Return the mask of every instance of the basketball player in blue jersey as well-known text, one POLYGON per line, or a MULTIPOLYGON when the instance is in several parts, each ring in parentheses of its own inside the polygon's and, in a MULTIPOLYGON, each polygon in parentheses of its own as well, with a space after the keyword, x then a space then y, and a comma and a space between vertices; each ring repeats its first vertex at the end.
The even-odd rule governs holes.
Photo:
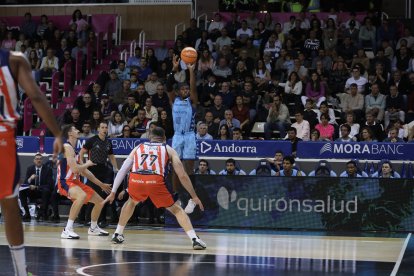
MULTIPOLYGON (((0 182, 0 203, 4 217, 6 237, 8 241, 14 268, 14 274, 20 276, 27 275, 23 230, 17 198, 19 187, 19 163, 17 158, 15 136, 16 128, 20 115, 18 111, 19 96, 18 85, 23 89, 25 93, 30 99, 32 104, 40 117, 54 135, 55 139, 53 146, 54 159, 62 150, 62 141, 60 129, 53 114, 50 106, 45 96, 40 90, 32 76, 31 68, 28 62, 22 53, 12 52, 0 49, 0 155, 0 168, 2 171, 2 178, 0 182)), ((0 270, 5 272, 6 267, 0 270)))
MULTIPOLYGON (((198 101, 196 86, 195 68, 195 64, 185 64, 189 70, 190 84, 185 83, 179 83, 177 93, 171 93, 174 91, 169 91, 169 97, 173 103, 172 110, 174 133, 172 140, 172 148, 175 150, 182 161, 188 175, 193 174, 194 162, 196 158, 197 147, 196 143, 195 122, 196 109, 198 101)), ((170 84, 173 80, 173 74, 179 70, 179 60, 177 56, 174 56, 172 72, 168 80, 170 84)), ((177 192, 181 184, 175 172, 173 175, 173 183, 174 191, 177 192)), ((196 205, 191 198, 185 212, 191 213, 196 205)))

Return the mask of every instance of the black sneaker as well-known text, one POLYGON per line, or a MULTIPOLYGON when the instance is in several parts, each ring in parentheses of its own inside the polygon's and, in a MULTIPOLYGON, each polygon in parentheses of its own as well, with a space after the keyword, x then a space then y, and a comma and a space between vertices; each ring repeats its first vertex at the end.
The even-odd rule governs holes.
POLYGON ((112 236, 112 242, 118 244, 120 244, 124 242, 124 238, 123 234, 114 233, 112 236))
POLYGON ((206 249, 206 245, 201 239, 197 238, 194 238, 192 239, 193 243, 193 249, 196 250, 202 250, 206 249))

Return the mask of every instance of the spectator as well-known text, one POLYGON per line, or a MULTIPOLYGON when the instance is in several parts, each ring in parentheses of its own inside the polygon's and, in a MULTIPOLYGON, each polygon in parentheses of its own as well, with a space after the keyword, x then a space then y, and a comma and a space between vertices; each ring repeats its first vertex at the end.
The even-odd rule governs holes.
POLYGON ((279 150, 277 152, 276 150, 274 157, 272 158, 268 158, 266 159, 269 163, 271 167, 271 169, 275 171, 275 172, 279 172, 282 168, 283 160, 283 152, 279 150))
POLYGON ((117 138, 137 138, 134 136, 132 136, 132 132, 130 127, 128 126, 130 125, 124 125, 122 130, 122 134, 117 138))
POLYGON ((78 53, 81 52, 83 56, 84 61, 84 63, 86 59, 85 59, 87 52, 87 48, 84 44, 84 41, 81 39, 77 39, 77 42, 76 47, 72 48, 71 53, 71 55, 72 59, 76 60, 77 58, 78 53))
POLYGON ((285 140, 290 141, 292 145, 292 154, 290 154, 294 157, 296 157, 297 145, 299 141, 302 141, 302 139, 297 137, 297 132, 296 128, 292 127, 290 127, 287 131, 287 138, 285 138, 285 140))
POLYGON ((225 111, 224 119, 220 121, 219 126, 220 127, 223 125, 227 125, 229 129, 230 133, 231 136, 234 128, 240 128, 240 121, 234 118, 232 110, 229 109, 225 110, 225 111))
POLYGON ((158 85, 161 85, 161 83, 158 79, 158 76, 156 72, 152 72, 149 76, 149 78, 145 83, 145 89, 150 96, 152 96, 156 94, 157 92, 156 88, 157 90, 158 85))
POLYGON ((189 46, 194 47, 197 40, 197 39, 201 37, 201 29, 197 27, 197 20, 193 18, 191 18, 190 21, 190 26, 185 31, 187 35, 187 41, 185 41, 189 46))
POLYGON ((356 140, 355 136, 354 138, 350 136, 351 128, 348 124, 342 124, 340 127, 340 137, 334 141, 341 142, 355 142, 356 140))
POLYGON ((203 50, 198 61, 198 64, 197 69, 200 77, 204 79, 210 74, 211 74, 213 69, 215 66, 215 60, 212 58, 211 53, 208 49, 204 49, 206 50, 203 50))
POLYGON ((315 129, 312 129, 310 139, 310 141, 322 141, 321 137, 320 139, 320 134, 319 130, 315 129))
POLYGON ((92 133, 97 134, 97 130, 100 124, 105 121, 102 114, 99 109, 97 109, 92 112, 92 116, 89 118, 90 124, 91 122, 91 127, 92 133))
POLYGON ((40 80, 42 80, 45 78, 50 78, 55 71, 59 70, 59 62, 58 58, 54 55, 54 50, 50 48, 48 49, 47 50, 47 54, 42 60, 40 67, 40 73, 39 71, 40 76, 40 80))
POLYGON ((140 82, 144 82, 147 81, 148 77, 152 72, 151 68, 148 65, 147 59, 143 57, 144 58, 141 58, 140 66, 138 68, 138 78, 140 82))
POLYGON ((320 138, 324 140, 328 140, 332 141, 334 137, 334 133, 335 131, 333 125, 329 124, 330 119, 329 115, 325 114, 321 114, 320 116, 320 120, 321 122, 315 126, 315 130, 316 128, 320 133, 320 138))
POLYGON ((82 128, 83 122, 80 117, 80 113, 79 109, 75 108, 74 108, 70 111, 70 115, 69 116, 64 118, 63 124, 67 125, 68 124, 72 124, 80 131, 82 131, 82 128))
POLYGON ((140 67, 141 63, 141 58, 142 52, 141 47, 137 46, 136 47, 134 50, 134 55, 129 57, 126 65, 128 68, 133 67, 140 67))
POLYGON ((228 108, 233 108, 235 100, 235 93, 231 90, 230 89, 230 83, 228 82, 223 82, 220 89, 217 94, 222 96, 223 104, 225 106, 228 108))
POLYGON ((313 110, 313 102, 311 99, 307 99, 306 101, 305 108, 303 112, 303 114, 304 120, 308 121, 311 129, 313 129, 316 125, 318 122, 318 113, 313 110))
POLYGON ((410 71, 410 66, 412 62, 412 58, 409 54, 408 50, 406 46, 401 46, 399 50, 394 57, 392 61, 392 70, 395 71, 399 70, 400 71, 406 73, 410 71))
POLYGON ((146 132, 143 134, 142 134, 140 138, 143 139, 150 139, 150 136, 149 136, 153 129, 155 129, 157 126, 156 122, 151 121, 147 124, 146 128, 146 132))
POLYGON ((124 127, 124 126, 128 124, 124 117, 123 116, 121 112, 115 111, 112 115, 110 121, 109 119, 108 128, 108 134, 110 138, 115 138, 121 135, 122 135, 122 131, 124 127))
POLYGON ((132 92, 130 88, 131 87, 131 83, 129 79, 127 79, 122 82, 122 89, 116 92, 114 95, 112 100, 114 104, 115 104, 119 107, 117 108, 122 108, 122 105, 126 103, 127 103, 127 99, 130 94, 132 94, 132 92))
POLYGON ((95 135, 91 130, 91 125, 89 120, 85 120, 87 121, 84 121, 82 127, 82 131, 79 135, 79 137, 88 138, 90 138, 94 136, 95 135))
POLYGON ((285 156, 283 159, 283 166, 282 164, 283 169, 279 171, 279 176, 305 176, 303 172, 299 171, 299 170, 294 168, 294 165, 295 161, 293 156, 285 156))
POLYGON ((342 44, 338 45, 336 49, 337 54, 343 58, 345 63, 349 68, 350 64, 351 66, 352 60, 357 51, 357 48, 353 45, 353 41, 352 41, 350 36, 345 36, 342 44))
POLYGON ((148 62, 150 69, 151 67, 152 72, 157 72, 158 70, 159 61, 158 60, 155 55, 154 50, 153 48, 147 48, 146 53, 146 58, 148 62))
POLYGON ((400 175, 396 173, 393 169, 392 165, 390 161, 384 161, 382 163, 380 172, 377 172, 370 176, 373 178, 375 177, 384 178, 400 178, 400 175))
POLYGON ((311 79, 307 84, 305 92, 306 96, 302 96, 301 98, 303 105, 305 105, 308 98, 315 102, 317 107, 319 107, 322 102, 326 100, 325 93, 325 85, 321 80, 319 75, 315 72, 311 74, 311 79))
POLYGON ((35 50, 31 50, 29 56, 28 55, 28 60, 31 66, 32 72, 32 74, 35 80, 38 82, 40 81, 39 73, 40 65, 40 60, 37 55, 35 50))
POLYGON ((208 128, 206 124, 206 123, 200 121, 200 122, 197 123, 197 130, 196 139, 199 140, 212 140, 213 138, 208 132, 208 128))
POLYGON ((51 194, 53 190, 54 186, 53 177, 51 168, 47 166, 43 166, 43 157, 41 153, 37 153, 34 158, 33 163, 35 163, 27 168, 26 175, 24 183, 29 186, 20 190, 19 194, 19 198, 22 206, 25 211, 25 215, 23 217, 23 221, 30 221, 31 219, 27 199, 29 198, 33 201, 37 199, 41 199, 40 209, 37 214, 36 221, 41 219, 48 220, 48 205, 50 204, 51 194))
POLYGON ((235 104, 233 108, 232 107, 232 112, 234 116, 235 119, 239 120, 240 124, 240 128, 245 131, 249 130, 248 129, 250 120, 249 119, 249 110, 247 106, 243 103, 243 98, 241 95, 237 95, 235 100, 235 104))
POLYGON ((384 127, 387 129, 390 123, 390 121, 394 121, 398 119, 403 122, 405 121, 405 102, 403 96, 399 93, 397 88, 395 85, 391 85, 389 89, 390 89, 390 94, 386 96, 385 112, 384 119, 384 127))
POLYGON ((219 172, 219 175, 246 175, 246 173, 236 165, 236 161, 234 159, 230 158, 231 159, 227 159, 225 163, 226 168, 219 172))
POLYGON ((232 74, 232 70, 231 69, 228 65, 228 61, 224 58, 223 57, 218 60, 218 64, 215 65, 212 71, 213 71, 213 74, 217 77, 220 82, 222 81, 229 80, 229 78, 232 74))
POLYGON ((127 66, 126 68, 126 64, 124 60, 119 60, 118 63, 118 68, 114 70, 117 74, 119 79, 122 81, 129 79, 130 79, 130 70, 127 66))
POLYGON ((104 90, 104 94, 106 94, 112 99, 117 92, 121 90, 122 90, 122 82, 118 77, 116 70, 112 69, 110 72, 110 78, 108 82, 106 82, 104 90))
POLYGON ((304 112, 301 110, 297 110, 295 113, 295 120, 297 121, 290 126, 296 129, 296 137, 304 141, 309 141, 310 137, 310 126, 308 121, 304 120, 304 112))
POLYGON ((238 29, 236 33, 236 39, 241 45, 245 45, 248 38, 252 37, 253 35, 253 33, 251 29, 249 28, 246 20, 243 20, 241 23, 241 28, 238 29))
POLYGON ((109 101, 109 98, 107 94, 102 94, 100 104, 101 108, 100 109, 101 113, 103 114, 104 120, 109 120, 113 112, 118 110, 118 107, 117 109, 116 105, 109 101))
POLYGON ((208 32, 205 30, 204 29, 201 33, 201 37, 197 39, 194 47, 198 52, 200 55, 204 50, 208 50, 210 52, 214 51, 213 50, 213 44, 212 40, 208 37, 208 32))
POLYGON ((80 10, 78 9, 74 11, 72 15, 72 19, 69 24, 70 25, 72 25, 74 22, 76 25, 76 31, 78 34, 82 31, 86 30, 89 26, 86 20, 84 19, 82 14, 80 10))
POLYGON ((194 174, 203 175, 215 175, 216 173, 212 170, 210 169, 208 161, 204 159, 200 159, 199 162, 198 168, 196 170, 195 168, 194 174))
POLYGON ((358 93, 358 88, 356 83, 354 83, 350 85, 350 90, 349 94, 345 94, 342 99, 341 102, 341 106, 343 114, 344 115, 350 112, 353 112, 357 118, 362 118, 364 115, 364 97, 362 94, 358 93))
POLYGON ((385 142, 389 142, 393 143, 397 142, 400 143, 405 141, 402 138, 398 137, 399 131, 396 127, 391 127, 388 133, 389 137, 386 138, 382 141, 385 142))
POLYGON ((27 12, 24 16, 24 21, 20 29, 21 33, 23 33, 27 38, 34 39, 36 35, 36 32, 37 28, 36 23, 32 20, 32 16, 31 13, 27 12))
POLYGON ((357 84, 358 88, 358 93, 359 93, 363 94, 365 90, 365 86, 367 83, 367 79, 361 76, 361 71, 360 67, 356 66, 354 66, 352 70, 352 77, 348 78, 345 84, 345 91, 346 93, 349 88, 350 90, 350 85, 354 83, 357 84))
POLYGON ((74 107, 78 108, 78 109, 80 113, 80 119, 83 121, 87 120, 91 117, 94 110, 98 108, 94 102, 92 101, 92 97, 90 93, 89 92, 85 92, 82 96, 79 96, 75 102, 74 107))
POLYGON ((286 134, 285 129, 290 126, 290 120, 289 113, 288 109, 285 104, 281 103, 281 97, 276 94, 273 98, 273 102, 269 109, 269 111, 266 122, 264 126, 264 135, 267 140, 271 139, 273 129, 274 130, 278 130, 282 139, 286 134))
MULTIPOLYGON (((125 120, 129 123, 134 117, 138 115, 138 111, 140 108, 139 104, 136 103, 136 100, 133 94, 131 92, 128 96, 127 101, 127 103, 122 106, 122 113, 125 118, 125 120)), ((112 112, 111 116, 112 118, 112 114, 113 114, 112 112)))
POLYGON ((219 130, 216 136, 216 139, 219 140, 232 140, 231 133, 227 124, 224 124, 219 127, 219 130))
POLYGON ((149 98, 147 98, 145 102, 145 106, 143 108, 145 111, 145 117, 149 120, 155 122, 159 121, 158 120, 158 112, 156 108, 152 105, 152 100, 149 96, 149 98))
POLYGON ((321 122, 321 115, 324 114, 329 116, 330 118, 329 123, 333 125, 334 127, 338 125, 336 121, 335 114, 334 110, 327 105, 329 104, 325 101, 320 104, 319 110, 316 111, 317 117, 320 124, 321 122))
MULTIPOLYGON (((351 128, 350 132, 348 135, 352 138, 357 138, 357 137, 359 133, 360 128, 360 124, 359 123, 355 123, 355 114, 352 112, 347 112, 345 118, 345 124, 349 125, 351 128)), ((341 124, 340 128, 342 126, 341 124)))
POLYGON ((146 126, 148 122, 148 120, 145 116, 145 110, 141 108, 138 111, 138 115, 132 118, 132 119, 129 123, 129 125, 132 131, 131 135, 136 136, 134 137, 140 138, 142 134, 146 132, 146 126))
POLYGON ((151 97, 152 99, 153 106, 157 108, 158 113, 159 113, 164 110, 170 113, 171 111, 171 107, 169 102, 169 98, 166 92, 165 91, 164 85, 160 84, 158 84, 156 90, 156 94, 151 97))
POLYGON ((357 163, 355 161, 351 160, 346 163, 346 170, 340 174, 340 177, 357 178, 363 177, 362 176, 362 175, 358 173, 357 163))
POLYGON ((368 116, 368 112, 370 112, 378 122, 383 120, 384 116, 384 113, 386 105, 386 96, 382 94, 380 94, 379 87, 377 84, 373 84, 371 88, 371 92, 369 95, 365 96, 365 103, 366 117, 368 116))
POLYGON ((368 17, 367 16, 364 20, 364 24, 360 27, 359 36, 359 47, 364 48, 368 47, 373 49, 374 53, 376 50, 376 27, 372 24, 372 20, 368 17))
POLYGON ((222 50, 223 46, 229 46, 229 48, 232 44, 232 41, 230 37, 228 36, 228 32, 227 28, 222 28, 220 34, 221 32, 221 36, 219 36, 216 40, 215 44, 215 48, 216 52, 218 52, 222 50))
POLYGON ((135 93, 134 92, 135 99, 136 97, 136 102, 138 103, 140 107, 143 107, 147 98, 150 97, 146 90, 143 84, 139 84, 135 93))
POLYGON ((172 120, 169 118, 168 114, 171 114, 164 110, 160 112, 160 115, 158 119, 157 125, 163 128, 165 132, 166 138, 168 139, 172 138, 174 133, 173 128, 172 120))
POLYGON ((214 122, 218 124, 220 123, 220 121, 224 119, 224 116, 226 108, 222 103, 222 96, 220 95, 216 95, 214 98, 214 105, 208 110, 213 114, 214 122))
POLYGON ((211 111, 207 111, 205 114, 204 118, 204 122, 205 122, 208 128, 208 132, 211 136, 216 137, 216 136, 218 132, 219 127, 219 123, 216 123, 214 120, 214 116, 212 112, 211 111))
POLYGON ((349 77, 349 72, 342 58, 341 59, 337 58, 339 59, 336 61, 336 65, 330 72, 330 74, 328 80, 328 86, 332 97, 336 97, 338 95, 336 94, 341 94, 344 90, 345 84, 349 77))
POLYGON ((242 133, 241 129, 236 127, 236 128, 233 129, 233 133, 232 140, 243 140, 242 133))
POLYGON ((370 60, 368 58, 365 53, 365 51, 363 48, 359 48, 357 51, 357 55, 353 58, 351 65, 352 69, 353 68, 359 64, 363 64, 363 68, 360 68, 361 71, 364 71, 369 69, 370 60))
POLYGON ((361 128, 360 137, 359 141, 362 142, 377 142, 373 133, 372 129, 366 126, 361 128))

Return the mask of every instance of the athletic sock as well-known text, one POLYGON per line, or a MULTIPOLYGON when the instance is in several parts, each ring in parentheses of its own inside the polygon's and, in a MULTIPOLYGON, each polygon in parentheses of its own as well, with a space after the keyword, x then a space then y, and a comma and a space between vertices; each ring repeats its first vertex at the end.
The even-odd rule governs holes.
POLYGON ((191 240, 193 240, 193 238, 199 239, 198 238, 194 230, 190 230, 186 232, 186 233, 190 239, 191 240))
POLYGON ((95 229, 97 226, 97 221, 91 221, 91 229, 95 229))
POLYGON ((16 246, 9 246, 13 263, 16 275, 27 275, 26 267, 26 263, 25 250, 24 244, 16 246))
POLYGON ((123 234, 123 233, 125 226, 122 226, 118 224, 116 229, 115 233, 119 234, 123 234))
POLYGON ((73 228, 74 220, 72 220, 68 219, 67 224, 65 229, 69 230, 73 230, 73 228))

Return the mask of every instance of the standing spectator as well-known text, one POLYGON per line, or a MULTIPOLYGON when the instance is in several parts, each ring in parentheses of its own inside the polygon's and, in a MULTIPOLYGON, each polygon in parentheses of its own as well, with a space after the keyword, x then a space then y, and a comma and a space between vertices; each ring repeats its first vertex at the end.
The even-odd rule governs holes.
POLYGON ((76 9, 72 14, 72 19, 69 24, 70 25, 72 25, 74 22, 76 25, 76 31, 78 34, 82 31, 87 29, 89 27, 87 21, 84 19, 82 14, 80 10, 78 9, 76 9))
POLYGON ((24 221, 29 221, 31 220, 27 199, 30 198, 30 200, 41 199, 40 209, 37 214, 36 221, 41 219, 48 220, 48 206, 50 202, 51 196, 54 186, 52 171, 48 166, 43 166, 43 157, 41 153, 37 153, 34 158, 33 163, 35 163, 27 168, 26 175, 24 183, 29 186, 20 190, 19 194, 19 198, 23 208, 25 210, 25 214, 23 218, 24 221))
MULTIPOLYGON (((107 139, 108 131, 108 126, 106 122, 101 122, 98 128, 98 134, 86 141, 79 153, 80 159, 80 164, 84 163, 83 157, 87 154, 91 160, 95 165, 88 168, 95 177, 104 183, 112 183, 114 175, 118 170, 118 166, 113 152, 112 143, 107 139), (107 160, 109 160, 109 164, 107 160)), ((107 224, 106 219, 106 209, 104 205, 102 209, 101 214, 98 220, 100 227, 104 228, 107 224)), ((106 193, 96 184, 88 180, 87 185, 97 192, 101 197, 105 197, 106 193)), ((90 212, 92 208, 86 210, 86 216, 85 220, 88 221, 89 219, 90 212)), ((114 215, 117 211, 112 210, 114 215)), ((90 204, 89 207, 93 207, 90 204)))
POLYGON ((281 98, 276 94, 273 98, 273 102, 269 109, 269 111, 266 122, 264 126, 264 131, 265 139, 271 139, 273 129, 274 130, 278 130, 282 139, 286 134, 285 130, 290 124, 290 120, 289 113, 288 109, 285 104, 281 103, 281 98))
POLYGON ((24 16, 24 21, 20 29, 20 30, 26 37, 30 39, 34 39, 36 35, 36 32, 37 28, 36 23, 32 20, 32 16, 31 13, 27 12, 24 16))

